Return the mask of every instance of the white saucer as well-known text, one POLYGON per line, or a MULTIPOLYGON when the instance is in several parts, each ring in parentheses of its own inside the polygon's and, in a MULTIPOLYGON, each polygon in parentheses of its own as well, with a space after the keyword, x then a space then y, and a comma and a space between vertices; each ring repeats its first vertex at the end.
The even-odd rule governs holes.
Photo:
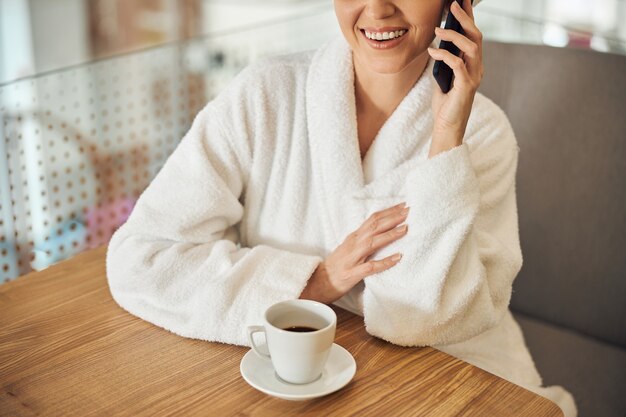
MULTIPOLYGON (((356 372, 356 363, 352 355, 345 349, 334 342, 327 361, 320 378, 310 383, 300 385, 288 383, 278 379, 271 362, 260 358, 251 350, 244 355, 240 365, 240 371, 244 379, 253 387, 269 395, 288 400, 305 400, 327 395, 340 389, 351 381, 356 372)), ((260 345, 263 351, 267 351, 264 345, 260 345)))

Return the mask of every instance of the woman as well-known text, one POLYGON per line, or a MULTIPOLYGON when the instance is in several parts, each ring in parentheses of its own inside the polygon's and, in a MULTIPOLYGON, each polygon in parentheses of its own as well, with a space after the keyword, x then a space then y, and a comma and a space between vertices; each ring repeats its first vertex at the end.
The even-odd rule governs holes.
POLYGON ((480 32, 475 25, 469 0, 451 10, 464 28, 466 36, 447 30, 435 30, 449 6, 448 0, 335 0, 335 10, 343 35, 314 51, 263 59, 247 67, 195 118, 192 127, 138 201, 128 221, 111 237, 107 257, 107 273, 113 298, 129 312, 182 336, 247 346, 246 325, 258 323, 268 305, 287 299, 307 298, 338 305, 363 316, 369 334, 402 346, 433 346, 554 400, 569 417, 577 414, 572 396, 559 386, 543 388, 518 326, 508 308, 514 279, 522 265, 517 226, 515 176, 519 149, 510 125, 500 108, 476 91, 483 75, 480 32), (455 70, 454 87, 444 96, 432 78, 433 60, 443 60, 455 70), (427 49, 436 36, 454 42, 463 52, 461 59, 443 51, 427 49), (373 32, 387 32, 388 41, 369 40, 373 32))

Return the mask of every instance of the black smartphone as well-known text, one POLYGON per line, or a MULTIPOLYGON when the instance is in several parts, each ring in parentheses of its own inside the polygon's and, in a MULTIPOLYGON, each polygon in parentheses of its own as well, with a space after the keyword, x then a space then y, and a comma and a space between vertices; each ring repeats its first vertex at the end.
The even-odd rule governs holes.
MULTIPOLYGON (((434 77, 444 94, 448 92, 452 85, 453 71, 443 60, 438 60, 434 63, 433 72, 434 77)), ((444 28, 454 30, 462 34, 464 34, 462 27, 451 11, 448 12, 444 28)), ((460 50, 453 42, 441 39, 439 48, 447 50, 456 56, 460 56, 460 50)), ((462 2, 458 0, 452 0, 457 2, 462 8, 462 2)), ((474 0, 472 0, 472 5, 473 7, 474 0)))

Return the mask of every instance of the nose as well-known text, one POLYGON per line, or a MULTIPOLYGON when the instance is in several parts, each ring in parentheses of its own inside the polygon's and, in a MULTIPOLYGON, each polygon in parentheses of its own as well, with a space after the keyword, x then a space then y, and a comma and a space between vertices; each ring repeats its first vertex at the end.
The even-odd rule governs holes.
POLYGON ((374 20, 378 20, 386 18, 393 15, 395 11, 395 7, 392 1, 386 0, 366 0, 365 8, 366 14, 368 17, 374 20))

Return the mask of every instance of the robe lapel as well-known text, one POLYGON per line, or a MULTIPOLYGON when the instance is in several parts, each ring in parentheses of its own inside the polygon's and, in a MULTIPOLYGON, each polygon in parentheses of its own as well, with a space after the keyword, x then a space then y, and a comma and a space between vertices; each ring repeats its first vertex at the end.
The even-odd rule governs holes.
POLYGON ((408 164, 420 159, 426 159, 431 139, 433 124, 431 105, 434 81, 432 74, 432 69, 434 61, 430 59, 422 75, 385 122, 376 136, 363 161, 364 187, 359 194, 363 196, 373 196, 397 182, 397 175, 405 173, 408 164))
POLYGON ((361 225, 365 219, 367 207, 362 200, 389 192, 391 186, 402 181, 414 160, 427 158, 432 128, 432 113, 430 108, 433 88, 432 68, 434 61, 430 59, 426 70, 381 128, 362 162, 359 148, 354 88, 354 71, 350 46, 341 36, 328 42, 315 52, 311 61, 306 87, 306 108, 309 137, 313 161, 314 181, 321 189, 324 197, 319 203, 326 234, 333 249, 351 232, 361 225))
POLYGON ((311 146, 314 180, 321 189, 324 197, 320 204, 325 231, 333 250, 346 236, 346 227, 353 226, 356 220, 362 217, 363 208, 353 203, 349 197, 363 187, 364 181, 357 135, 355 99, 354 94, 354 77, 349 46, 345 41, 341 42, 333 39, 317 50, 312 58, 306 85, 306 107, 309 139, 311 146))

